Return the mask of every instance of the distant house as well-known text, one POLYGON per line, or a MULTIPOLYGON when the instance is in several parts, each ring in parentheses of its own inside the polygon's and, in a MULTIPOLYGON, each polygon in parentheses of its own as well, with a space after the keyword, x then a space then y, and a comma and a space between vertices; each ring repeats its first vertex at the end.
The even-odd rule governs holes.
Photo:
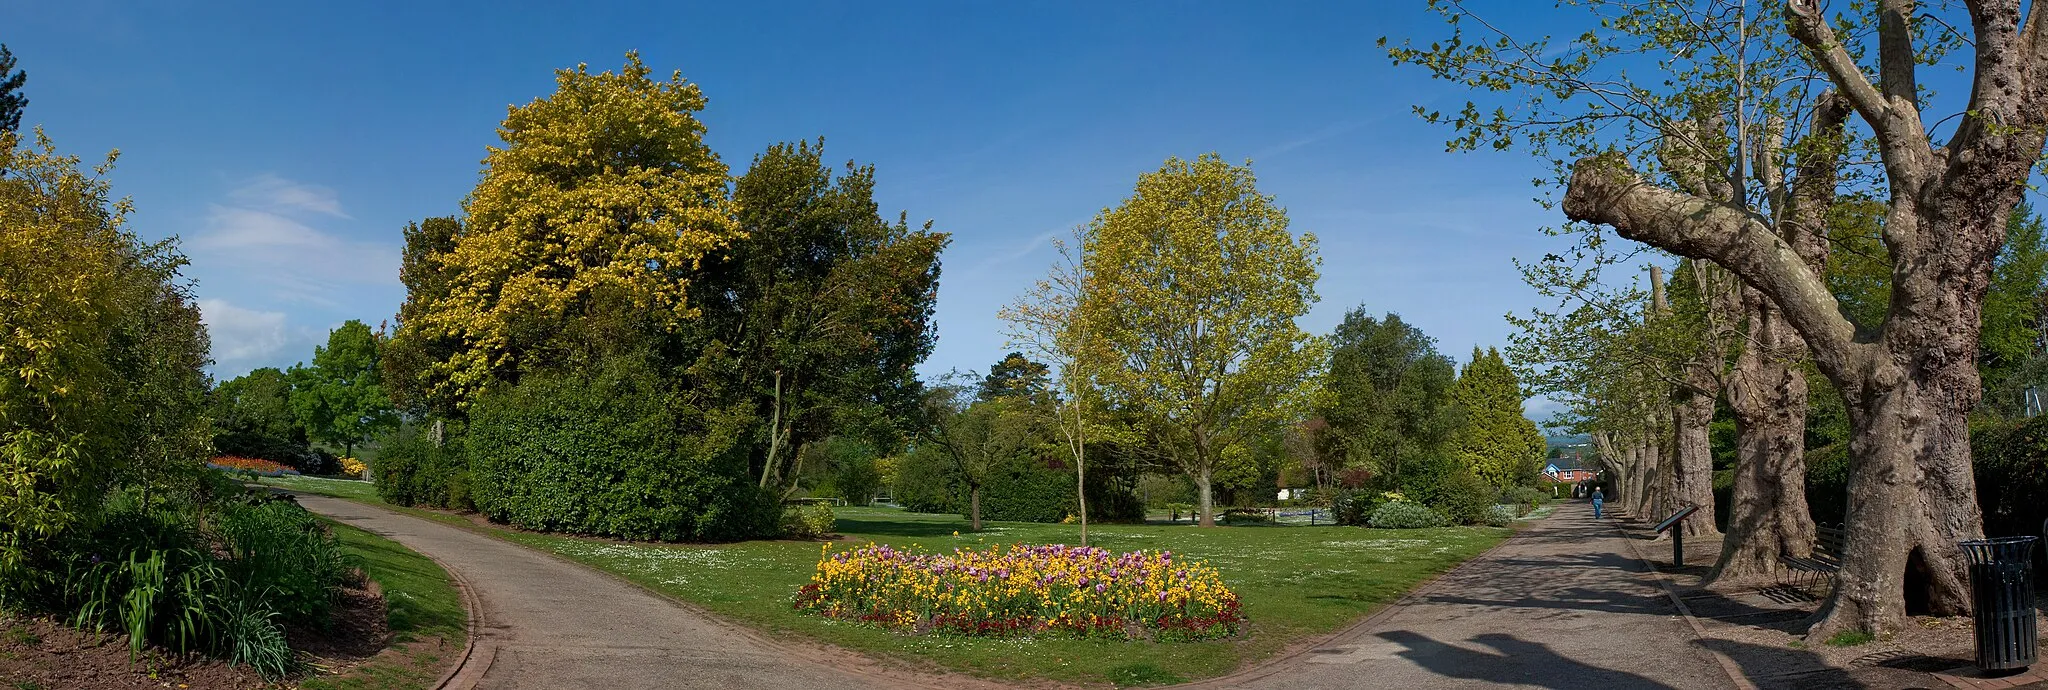
POLYGON ((1563 456, 1551 460, 1545 465, 1544 473, 1555 481, 1565 483, 1577 483, 1597 479, 1598 471, 1580 466, 1580 458, 1569 456, 1563 456))

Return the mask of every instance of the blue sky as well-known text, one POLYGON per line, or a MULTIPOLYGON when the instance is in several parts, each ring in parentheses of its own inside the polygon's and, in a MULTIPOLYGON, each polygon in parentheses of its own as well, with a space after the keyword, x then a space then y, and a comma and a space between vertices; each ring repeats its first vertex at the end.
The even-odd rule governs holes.
POLYGON ((1127 196, 1137 176, 1171 156, 1252 159, 1263 190, 1288 209, 1294 229, 1322 239, 1321 301, 1303 325, 1327 333, 1351 307, 1397 312, 1439 339, 1443 351, 1463 361, 1473 346, 1503 345, 1510 330, 1501 315, 1537 303, 1510 264, 1559 247, 1536 230, 1562 220, 1534 203, 1530 180, 1545 171, 1526 154, 1444 154, 1445 131, 1417 121, 1410 106, 1462 104, 1461 91, 1391 65, 1374 44, 1379 36, 1439 36, 1443 25, 1417 2, 813 3, 660 3, 656 6, 545 3, 131 3, 76 0, 0 6, 0 35, 29 73, 26 125, 42 125, 62 149, 90 158, 120 148, 114 188, 136 202, 135 229, 146 237, 180 235, 214 341, 217 376, 300 361, 343 319, 388 320, 404 297, 395 272, 405 222, 457 212, 507 106, 550 93, 554 69, 582 63, 614 70, 630 48, 660 73, 676 68, 706 91, 708 142, 737 172, 770 143, 825 136, 828 157, 877 165, 879 205, 954 234, 941 282, 938 350, 921 370, 984 369, 1006 351, 996 311, 1044 273, 1053 258, 1046 241, 1127 196))

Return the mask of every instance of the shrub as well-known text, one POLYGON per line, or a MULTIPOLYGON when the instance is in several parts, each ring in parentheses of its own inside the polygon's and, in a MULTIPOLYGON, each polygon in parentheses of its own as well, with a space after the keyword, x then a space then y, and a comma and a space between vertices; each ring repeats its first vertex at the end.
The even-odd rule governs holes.
POLYGON ((367 465, 363 462, 355 458, 340 458, 340 473, 344 476, 352 478, 361 479, 364 473, 367 469, 367 465))
POLYGON ((774 534, 781 511, 779 503, 749 480, 744 435, 752 431, 752 416, 744 412, 702 411, 654 386, 658 378, 647 364, 631 358, 612 358, 592 371, 530 376, 508 390, 488 394, 473 404, 467 448, 471 458, 473 499, 479 511, 494 520, 528 529, 650 540, 734 540, 774 534))
POLYGON ((833 532, 836 520, 834 513, 829 505, 820 502, 803 505, 793 505, 784 507, 780 522, 781 536, 797 539, 813 539, 823 537, 833 532))
POLYGON ((151 642, 177 653, 200 652, 222 656, 234 664, 248 664, 272 680, 290 672, 295 663, 282 631, 284 622, 326 626, 336 591, 355 571, 336 541, 318 520, 291 501, 222 504, 203 525, 193 519, 200 509, 188 503, 145 501, 135 492, 122 492, 111 500, 98 523, 62 548, 65 576, 18 600, 39 602, 41 607, 64 614, 72 624, 89 629, 128 633, 132 652, 151 642))
POLYGON ((1407 529, 1441 527, 1447 524, 1446 517, 1421 504, 1405 501, 1389 501, 1378 507, 1373 513, 1369 521, 1371 527, 1387 529, 1407 529))
POLYGON ((1549 489, 1525 486, 1517 486, 1504 492, 1504 502, 1532 510, 1551 498, 1553 491, 1549 489))
POLYGON ((1343 488, 1338 488, 1331 493, 1331 510, 1333 519, 1338 525, 1357 526, 1367 525, 1371 516, 1385 500, 1380 494, 1343 488))
POLYGON ((1489 507, 1482 522, 1487 525, 1499 527, 1509 525, 1520 515, 1515 505, 1500 504, 1489 507))
POLYGON ((954 513, 964 509, 964 487, 943 452, 928 448, 919 448, 901 458, 897 464, 895 480, 891 488, 892 498, 908 511, 926 513, 954 513))
POLYGON ((1483 523, 1487 518, 1488 511, 1492 508, 1497 491, 1469 471, 1460 468, 1447 475, 1435 488, 1434 494, 1423 502, 1441 514, 1453 524, 1469 525, 1483 523))
POLYGON ((230 505, 221 509, 210 525, 215 540, 226 553, 226 573, 251 590, 268 593, 265 598, 286 621, 310 625, 325 624, 339 587, 352 576, 354 566, 337 540, 316 517, 294 503, 283 501, 265 501, 251 505, 230 505))
POLYGON ((1077 511, 1074 472, 1070 464, 1053 467, 1034 457, 1021 457, 995 463, 990 469, 983 485, 981 513, 984 520, 1056 523, 1077 511))
POLYGON ((459 509, 474 508, 470 496, 471 473, 465 451, 465 439, 458 433, 451 433, 452 425, 444 425, 444 442, 436 447, 430 434, 431 422, 406 426, 386 441, 372 462, 372 477, 381 499, 395 505, 459 509))
POLYGON ((991 636, 1063 634, 1079 636, 1130 637, 1134 632, 1171 639, 1202 639, 1232 635, 1244 620, 1237 595, 1224 584, 1218 572, 1204 563, 1175 560, 1171 552, 1131 552, 1113 556, 1104 549, 1060 545, 992 547, 986 551, 958 550, 950 554, 932 555, 873 544, 837 554, 824 550, 812 580, 798 589, 794 605, 799 611, 899 628, 991 636))

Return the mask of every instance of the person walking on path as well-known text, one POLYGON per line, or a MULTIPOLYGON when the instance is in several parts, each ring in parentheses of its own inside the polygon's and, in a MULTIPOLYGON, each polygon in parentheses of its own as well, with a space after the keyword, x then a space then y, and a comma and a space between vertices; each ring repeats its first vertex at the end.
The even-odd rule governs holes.
POLYGON ((1604 494, 1602 489, 1596 487, 1593 491, 1591 498, 1595 518, 1598 519, 1602 517, 1602 511, 1604 500, 1604 494))

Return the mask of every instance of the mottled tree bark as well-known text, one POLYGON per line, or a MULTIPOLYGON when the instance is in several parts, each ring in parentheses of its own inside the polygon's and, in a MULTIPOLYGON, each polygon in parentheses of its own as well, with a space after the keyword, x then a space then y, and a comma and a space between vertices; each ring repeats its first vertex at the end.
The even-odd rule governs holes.
POLYGON ((1745 288, 1749 343, 1737 358, 1727 384, 1728 400, 1738 427, 1738 457, 1731 500, 1728 532, 1717 564, 1707 577, 1709 583, 1726 578, 1743 578, 1776 574, 1784 568, 1781 556, 1810 557, 1815 528, 1805 498, 1804 427, 1807 414, 1807 387, 1804 375, 1790 364, 1789 357, 1804 356, 1805 347, 1779 313, 1759 293, 1745 288))
MULTIPOLYGON (((1679 387, 1672 413, 1672 452, 1673 460, 1671 504, 1661 516, 1685 506, 1697 506, 1697 511, 1678 526, 1687 537, 1720 538, 1713 489, 1713 464, 1710 429, 1716 403, 1714 374, 1708 366, 1718 366, 1710 361, 1689 365, 1686 385, 1679 387)), ((1719 359, 1720 352, 1711 352, 1713 359, 1719 359)))

